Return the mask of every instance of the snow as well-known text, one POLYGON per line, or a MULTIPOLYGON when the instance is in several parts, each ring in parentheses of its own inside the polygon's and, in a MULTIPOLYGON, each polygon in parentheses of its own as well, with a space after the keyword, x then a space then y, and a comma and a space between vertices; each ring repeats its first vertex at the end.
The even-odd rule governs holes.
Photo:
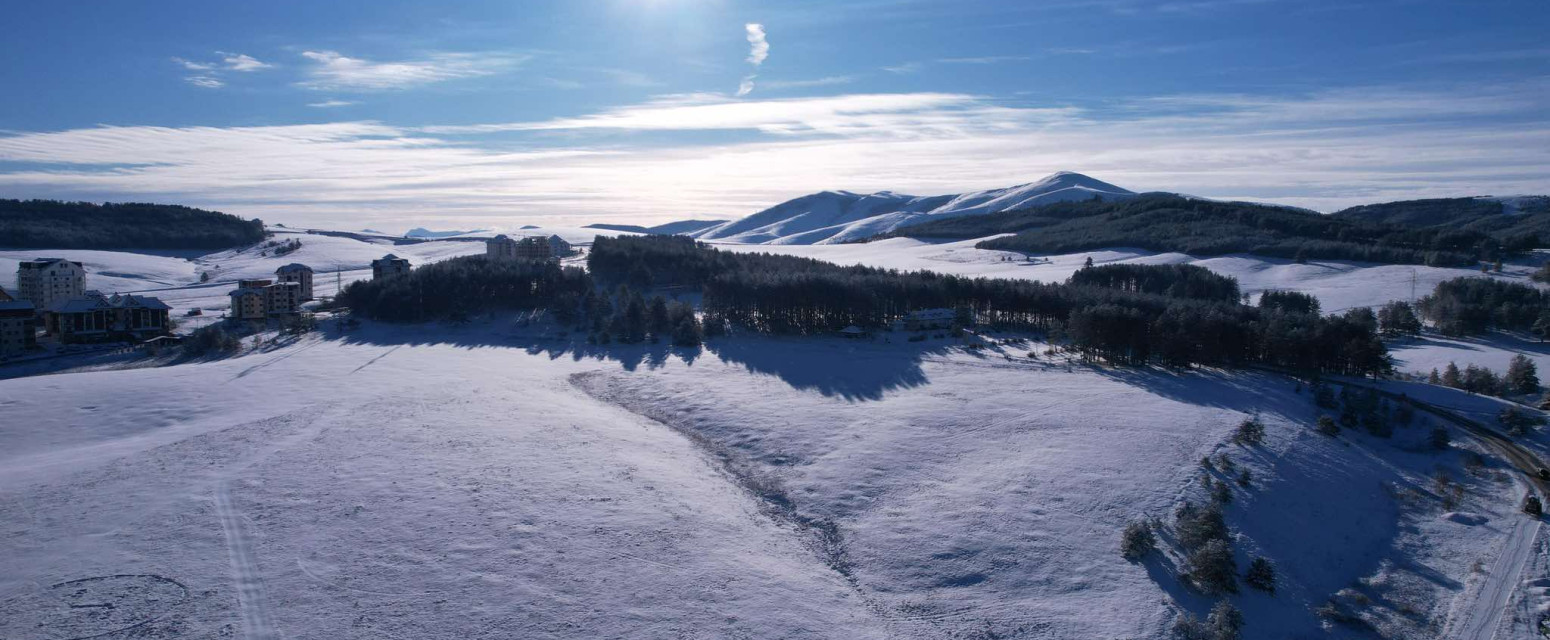
MULTIPOLYGON (((1450 453, 1426 449, 1427 418, 1385 440, 1347 431, 1336 439, 1314 434, 1311 394, 1272 374, 1109 369, 1048 356, 1037 342, 993 347, 977 354, 937 339, 914 343, 885 332, 869 340, 721 337, 701 349, 585 345, 546 328, 493 317, 462 326, 381 327, 279 340, 229 359, 171 366, 0 379, 0 638, 48 629, 87 637, 138 625, 140 635, 377 638, 545 637, 1164 638, 1177 609, 1203 614, 1215 601, 1181 586, 1176 551, 1129 564, 1116 552, 1120 529, 1141 516, 1168 519, 1182 500, 1204 502, 1199 459, 1224 452, 1254 477, 1227 509, 1241 571, 1256 554, 1271 558, 1281 579, 1275 597, 1248 590, 1234 597, 1254 638, 1365 637, 1357 629, 1325 625, 1311 613, 1340 591, 1368 599, 1356 612, 1385 637, 1518 637, 1546 599, 1545 533, 1515 509, 1525 487, 1499 459, 1466 469, 1462 435, 1450 453), (1228 443, 1233 427, 1253 414, 1266 424, 1267 443, 1252 447, 1228 443), (1443 471, 1464 489, 1459 504, 1440 504, 1432 477, 1443 471), (82 598, 114 604, 113 613, 64 606, 82 598)), ((1316 294, 1327 311, 1408 298, 1413 273, 1418 291, 1474 271, 1111 250, 1023 260, 1023 255, 973 249, 975 241, 935 242, 898 238, 860 245, 719 245, 731 251, 775 251, 852 264, 1060 282, 1086 262, 1193 263, 1239 278, 1246 292, 1292 288, 1316 294)), ((318 293, 369 274, 369 261, 391 251, 419 264, 483 251, 483 242, 447 240, 410 244, 275 229, 277 240, 301 239, 301 250, 279 257, 257 246, 189 258, 112 252, 4 251, 0 259, 79 258, 108 282, 186 308, 222 309, 231 283, 295 261, 314 266, 318 293)), ((1430 336, 1394 346, 1403 371, 1452 358, 1502 369, 1511 353, 1550 354, 1542 346, 1512 339, 1446 340, 1430 336)), ((1487 420, 1501 401, 1423 385, 1393 383, 1409 394, 1487 420)), ((1504 278, 1524 279, 1532 267, 1511 264, 1504 278)))
POLYGON ((166 254, 89 250, 0 250, 0 284, 8 291, 15 292, 18 263, 36 258, 55 257, 80 262, 87 271, 85 287, 109 293, 119 291, 125 292, 159 286, 182 286, 197 281, 196 264, 188 259, 196 255, 178 256, 166 254))
POLYGON ((869 194, 859 194, 846 191, 826 191, 790 200, 742 219, 695 231, 692 235, 702 239, 755 244, 800 245, 829 244, 870 237, 912 224, 945 217, 991 213, 1051 203, 1099 198, 1110 200, 1135 196, 1133 192, 1077 173, 1058 172, 1033 183, 956 195, 920 197, 885 191, 869 194))
MULTIPOLYGON (((938 241, 909 238, 891 238, 874 242, 830 245, 757 245, 715 243, 719 250, 797 255, 846 265, 855 264, 904 270, 926 270, 963 276, 1029 279, 1047 282, 1064 282, 1091 257, 1095 265, 1115 263, 1154 264, 1194 264, 1237 279, 1243 292, 1253 294, 1272 289, 1301 291, 1318 297, 1326 314, 1361 306, 1376 306, 1392 300, 1409 300, 1430 293, 1439 282, 1453 278, 1481 276, 1479 270, 1318 260, 1302 264, 1289 260, 1241 254, 1199 258, 1180 253, 1158 253, 1138 249, 1118 248, 1068 254, 1035 256, 1040 262, 1028 262, 1022 253, 979 249, 974 246, 985 239, 938 241)), ((1498 277, 1526 283, 1535 266, 1510 263, 1498 277)))
MULTIPOLYGON (((883 637, 882 628, 841 577, 815 561, 795 532, 774 523, 690 443, 669 430, 593 400, 568 385, 564 375, 583 366, 524 354, 520 349, 377 343, 402 337, 364 334, 346 341, 308 341, 231 360, 166 368, 42 376, 0 382, 8 428, 0 431, 0 598, 0 636, 16 637, 63 616, 89 628, 88 613, 59 606, 59 583, 96 576, 151 575, 186 585, 190 598, 140 630, 143 635, 366 638, 561 637, 883 637)), ((155 603, 123 604, 151 611, 155 603)))

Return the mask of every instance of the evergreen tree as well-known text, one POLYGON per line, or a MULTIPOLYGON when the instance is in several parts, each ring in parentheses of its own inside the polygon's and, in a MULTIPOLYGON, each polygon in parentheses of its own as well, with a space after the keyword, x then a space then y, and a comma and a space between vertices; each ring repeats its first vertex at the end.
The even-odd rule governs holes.
POLYGON ((1251 587, 1274 595, 1275 590, 1275 574, 1274 567, 1268 559, 1262 556, 1256 558, 1252 561, 1245 575, 1244 582, 1251 587))
POLYGON ((1418 334, 1422 327, 1421 323, 1410 304, 1403 301, 1393 301, 1383 305, 1378 314, 1380 332, 1387 336, 1393 337, 1418 334))
POLYGON ((1190 580, 1205 593, 1216 595, 1237 592, 1236 563, 1232 549, 1226 539, 1212 539, 1187 554, 1183 567, 1190 580))
POLYGON ((1218 602, 1213 608, 1207 619, 1207 624, 1213 632, 1213 640, 1240 640, 1245 621, 1241 612, 1230 602, 1224 599, 1218 602))
POLYGON ((1263 424, 1256 417, 1246 419, 1240 423, 1235 432, 1233 437, 1234 443, 1245 445, 1259 445, 1264 443, 1265 431, 1263 424))
POLYGON ((672 328, 665 299, 658 294, 651 299, 648 312, 647 329, 652 335, 660 337, 668 333, 672 328))
POLYGON ((1140 559, 1155 550, 1156 539, 1150 527, 1145 521, 1138 520, 1128 523, 1122 534, 1121 547, 1122 556, 1128 560, 1134 561, 1140 559))
POLYGON ((1437 425, 1431 431, 1428 439, 1430 444, 1434 449, 1443 450, 1449 448, 1451 442, 1451 438, 1447 429, 1443 426, 1437 425))
POLYGON ((1443 385, 1452 388, 1462 388, 1463 382, 1460 372, 1456 364, 1450 361, 1444 370, 1441 381, 1443 385))
MULTIPOLYGON (((1539 313, 1531 327, 1532 333, 1538 336, 1541 342, 1545 341, 1550 335, 1550 310, 1546 310, 1539 313)), ((1546 266, 1550 266, 1549 262, 1546 266)))
POLYGON ((1528 394, 1537 393, 1540 388, 1540 382, 1537 376, 1537 368, 1533 361, 1522 354, 1517 354, 1510 361, 1504 381, 1511 392, 1521 394, 1528 394))

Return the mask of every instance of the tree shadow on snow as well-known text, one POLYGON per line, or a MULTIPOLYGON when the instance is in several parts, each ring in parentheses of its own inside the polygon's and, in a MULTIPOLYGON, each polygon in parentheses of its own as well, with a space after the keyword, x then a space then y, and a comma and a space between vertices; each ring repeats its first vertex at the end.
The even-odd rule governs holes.
POLYGON ((929 384, 920 364, 925 357, 946 354, 952 345, 941 340, 915 343, 890 339, 857 341, 825 336, 788 338, 747 335, 722 336, 708 339, 699 347, 677 347, 665 342, 592 344, 580 333, 562 331, 552 325, 502 326, 487 324, 390 325, 367 323, 349 332, 324 331, 327 340, 378 346, 418 346, 447 345, 463 348, 510 348, 555 360, 617 362, 624 371, 654 370, 676 360, 689 367, 707 355, 756 373, 775 377, 796 389, 854 401, 878 400, 890 391, 929 384))
POLYGON ((1232 410, 1247 413, 1258 413, 1289 416, 1306 411, 1307 400, 1291 392, 1298 382, 1285 377, 1261 372, 1206 369, 1177 370, 1159 367, 1121 368, 1105 367, 1092 367, 1097 374, 1171 400, 1194 405, 1232 410))

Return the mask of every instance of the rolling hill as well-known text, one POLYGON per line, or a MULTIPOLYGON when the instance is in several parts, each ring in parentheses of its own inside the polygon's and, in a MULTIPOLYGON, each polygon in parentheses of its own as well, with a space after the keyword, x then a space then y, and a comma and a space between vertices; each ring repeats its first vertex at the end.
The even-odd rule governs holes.
POLYGON ((864 194, 841 191, 825 191, 794 199, 747 217, 690 234, 700 239, 755 244, 828 244, 862 239, 928 221, 1026 208, 1049 203, 1094 200, 1113 201, 1134 198, 1135 192, 1077 173, 1058 172, 1036 182, 1011 187, 960 194, 920 197, 886 191, 864 194))

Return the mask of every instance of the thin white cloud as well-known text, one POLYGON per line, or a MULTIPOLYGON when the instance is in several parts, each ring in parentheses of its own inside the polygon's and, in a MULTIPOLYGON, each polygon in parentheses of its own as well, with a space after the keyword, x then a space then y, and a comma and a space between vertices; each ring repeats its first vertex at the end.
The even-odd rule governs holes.
POLYGON ((274 66, 245 54, 216 51, 215 55, 221 58, 219 62, 203 62, 174 57, 170 60, 189 71, 195 72, 194 75, 187 76, 183 79, 190 84, 200 88, 213 89, 224 87, 226 83, 223 76, 226 71, 241 72, 251 72, 269 68, 274 66))
POLYGON ((317 51, 304 51, 301 55, 315 64, 308 70, 309 79, 298 84, 303 87, 318 90, 394 90, 459 79, 492 75, 519 65, 526 57, 501 54, 437 53, 420 60, 393 62, 379 62, 345 56, 335 51, 321 50, 317 51))
POLYGON ((881 67, 886 71, 892 73, 901 75, 910 74, 920 71, 924 66, 918 62, 908 62, 897 65, 881 67))
POLYGON ((432 134, 464 134, 506 131, 582 130, 603 129, 644 131, 745 130, 786 136, 810 134, 855 136, 864 134, 891 137, 911 137, 957 135, 972 129, 1002 131, 1035 124, 1044 125, 1072 117, 1076 112, 1068 108, 1035 108, 1013 109, 993 105, 976 96, 963 94, 915 93, 911 94, 857 94, 828 97, 741 101, 715 94, 677 96, 582 117, 540 121, 461 126, 424 127, 421 131, 432 134))
POLYGON ((226 84, 218 78, 208 75, 196 75, 183 78, 188 83, 197 87, 209 89, 214 89, 223 87, 226 84))
POLYGON ((562 78, 544 77, 539 79, 545 84, 553 88, 560 89, 569 90, 582 89, 585 85, 578 81, 562 78))
POLYGON ((754 82, 757 77, 757 74, 750 74, 742 79, 735 95, 739 97, 744 97, 751 93, 755 86, 754 82))
POLYGON ((355 105, 358 102, 333 99, 323 101, 314 103, 309 103, 307 106, 315 108, 335 108, 355 105))
POLYGON ((979 57, 968 57, 946 58, 937 59, 937 62, 947 64, 965 64, 986 65, 1007 62, 1026 61, 1032 59, 1028 56, 983 56, 979 57))
POLYGON ((761 65, 769 55, 770 46, 766 39, 766 33, 762 24, 756 23, 747 23, 745 27, 747 40, 750 45, 750 51, 747 57, 747 61, 756 67, 761 65))
POLYGON ((272 64, 262 62, 248 55, 237 53, 215 52, 222 57, 222 62, 225 68, 232 71, 243 72, 251 72, 264 69, 273 68, 272 64))
POLYGON ((170 58, 175 63, 190 71, 208 71, 216 68, 213 64, 197 62, 177 57, 170 58))
POLYGON ((599 68, 593 70, 609 77, 615 84, 632 87, 655 87, 662 86, 662 83, 655 80, 646 74, 630 70, 613 68, 599 68))
POLYGON ((850 76, 830 76, 820 78, 800 80, 768 80, 761 82, 761 86, 770 89, 782 89, 805 88, 842 85, 852 83, 855 79, 850 76))
POLYGON ((926 195, 1022 183, 1058 169, 1078 169, 1128 188, 1275 201, 1327 210, 1358 203, 1413 198, 1544 191, 1550 180, 1550 119, 1539 106, 1545 83, 1526 85, 1421 89, 1369 87, 1300 96, 1169 96, 1101 110, 1017 107, 969 94, 913 94, 749 101, 711 95, 674 96, 582 117, 542 122, 413 129, 368 122, 245 128, 98 127, 46 133, 0 134, 0 161, 44 166, 0 171, 0 189, 26 197, 160 200, 207 206, 246 215, 347 227, 408 222, 432 210, 451 223, 518 224, 551 215, 575 221, 672 219, 688 213, 734 217, 819 188, 890 189, 926 195), (618 136, 587 137, 589 129, 687 130, 742 130, 741 141, 620 143, 618 136), (548 131, 571 130, 567 136, 448 138, 444 133, 548 131))

